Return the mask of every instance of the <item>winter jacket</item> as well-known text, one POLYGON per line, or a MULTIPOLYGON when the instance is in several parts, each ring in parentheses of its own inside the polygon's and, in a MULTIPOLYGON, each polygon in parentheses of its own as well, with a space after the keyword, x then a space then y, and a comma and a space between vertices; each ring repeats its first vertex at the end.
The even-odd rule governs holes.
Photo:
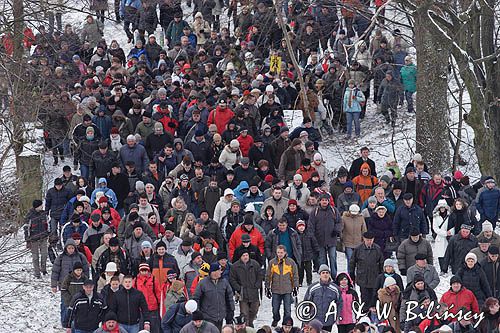
POLYGON ((498 312, 493 315, 490 313, 488 307, 484 306, 481 309, 484 314, 484 318, 479 325, 478 329, 477 329, 479 333, 496 333, 498 332, 498 328, 500 324, 500 313, 498 312))
POLYGON ((342 221, 339 213, 337 209, 328 205, 325 209, 319 206, 310 214, 309 221, 308 223, 311 229, 311 231, 317 239, 319 247, 335 247, 337 242, 337 237, 341 236, 343 229, 342 221))
POLYGON ((265 242, 262 233, 254 226, 249 233, 242 224, 241 226, 238 226, 232 234, 229 240, 229 258, 232 260, 235 249, 242 244, 241 238, 243 234, 249 234, 251 240, 251 244, 256 245, 263 254, 264 252, 265 242))
POLYGON ((274 167, 277 169, 279 166, 281 157, 285 151, 289 148, 291 144, 291 141, 288 137, 286 140, 284 139, 280 136, 273 141, 271 145, 271 149, 273 158, 274 167))
POLYGON ((364 219, 362 215, 358 214, 354 215, 347 211, 342 214, 342 219, 343 229, 341 239, 345 247, 350 248, 355 248, 359 246, 362 242, 362 237, 363 233, 367 231, 367 227, 364 219))
POLYGON ((349 274, 352 278, 360 287, 367 288, 375 288, 377 277, 383 270, 384 257, 380 247, 376 244, 373 244, 369 249, 364 243, 355 248, 349 264, 349 274))
POLYGON ((500 213, 500 189, 495 187, 490 190, 485 187, 478 195, 476 207, 478 211, 481 215, 481 221, 487 220, 491 222, 497 221, 498 217, 500 213))
POLYGON ((409 65, 406 65, 401 68, 400 72, 401 78, 401 82, 402 80, 404 90, 412 93, 416 92, 416 91, 417 69, 414 63, 409 65))
POLYGON ((435 208, 439 201, 442 197, 444 186, 444 182, 442 182, 439 185, 434 183, 434 180, 430 180, 422 189, 419 199, 419 204, 424 210, 425 215, 430 217, 433 213, 434 208, 435 208))
POLYGON ((374 211, 366 222, 367 226, 367 230, 373 232, 375 239, 375 243, 378 244, 384 254, 385 252, 385 245, 388 240, 393 236, 393 231, 391 217, 386 213, 382 219, 374 211))
POLYGON ((61 215, 66 204, 73 196, 72 192, 68 189, 64 187, 60 190, 57 190, 54 186, 47 191, 45 199, 45 208, 46 212, 50 212, 51 219, 55 219, 56 221, 60 221, 61 215))
POLYGON ((291 212, 288 208, 286 210, 282 217, 286 219, 288 223, 288 227, 289 227, 296 230, 296 223, 300 220, 302 220, 307 223, 309 219, 309 214, 299 206, 298 206, 295 212, 291 212))
POLYGON ((71 238, 73 233, 79 233, 81 237, 82 236, 88 228, 88 224, 85 222, 80 222, 78 226, 79 227, 75 227, 71 221, 68 221, 61 229, 61 240, 64 245, 68 239, 71 238))
POLYGON ((163 330, 163 333, 178 333, 185 326, 191 321, 192 315, 186 312, 185 305, 186 302, 182 302, 180 303, 176 303, 169 307, 166 313, 163 317, 161 322, 161 326, 163 330))
POLYGON ((214 282, 209 276, 200 281, 197 286, 194 294, 192 298, 198 303, 198 308, 203 314, 205 319, 216 322, 226 319, 226 322, 231 323, 234 313, 235 306, 233 298, 233 292, 230 283, 225 279, 220 279, 214 282))
POLYGON ((394 216, 393 225, 393 232, 395 236, 399 239, 403 240, 408 238, 411 230, 415 228, 419 230, 421 234, 425 235, 428 234, 428 225, 422 210, 418 205, 414 204, 410 207, 405 206, 407 205, 403 205, 397 209, 394 216))
POLYGON ((359 194, 355 192, 349 193, 342 193, 336 197, 334 196, 332 192, 330 192, 334 197, 334 201, 340 213, 342 214, 349 211, 349 207, 353 204, 357 204, 360 208, 362 205, 361 198, 359 194))
POLYGON ((486 276, 488 283, 490 287, 492 296, 498 298, 500 294, 500 261, 493 262, 488 258, 485 260, 479 263, 486 276))
POLYGON ((415 264, 407 269, 407 281, 413 281, 414 277, 418 274, 424 277, 425 284, 429 286, 430 288, 435 289, 438 285, 440 281, 439 275, 436 269, 433 265, 428 264, 423 268, 419 267, 415 264))
POLYGON ((179 277, 180 271, 180 267, 179 269, 178 263, 176 259, 173 255, 167 253, 161 257, 157 254, 153 255, 149 262, 152 274, 155 278, 155 280, 161 283, 161 281, 166 281, 167 273, 170 270, 174 270, 179 277))
POLYGON ((51 287, 53 288, 61 285, 64 280, 68 274, 72 272, 74 264, 78 262, 82 263, 83 267, 83 273, 89 276, 89 265, 85 255, 81 253, 77 250, 75 241, 71 238, 66 241, 64 249, 62 253, 56 258, 52 268, 51 279, 51 287), (74 254, 69 255, 67 251, 67 247, 71 245, 74 246, 75 250, 74 254))
MULTIPOLYGON (((293 184, 292 184, 287 188, 284 190, 283 195, 288 198, 290 199, 297 200, 298 206, 303 207, 305 206, 308 200, 310 195, 310 191, 305 183, 302 183, 299 189, 293 184), (298 199, 298 193, 300 190, 300 199, 298 199)), ((297 173, 301 173, 299 169, 297 173)), ((303 178, 304 180, 304 176, 302 174, 303 178)))
POLYGON ((472 268, 468 268, 468 266, 464 263, 461 268, 457 271, 456 275, 461 278, 463 287, 464 287, 473 292, 478 302, 480 307, 488 297, 492 296, 492 294, 487 277, 480 264, 476 263, 472 268))
POLYGON ((129 253, 131 260, 136 261, 134 260, 139 260, 142 249, 142 244, 144 241, 148 241, 152 244, 153 242, 151 238, 144 232, 143 231, 142 236, 138 238, 134 235, 125 239, 124 244, 124 249, 129 253))
POLYGON ((399 287, 396 286, 394 290, 390 290, 387 288, 378 289, 377 293, 377 297, 381 307, 390 306, 390 310, 388 314, 388 325, 395 329, 396 332, 401 332, 400 323, 400 316, 398 316, 397 310, 400 305, 400 292, 399 287))
POLYGON ((82 274, 78 278, 73 271, 66 276, 61 285, 61 297, 63 304, 67 307, 73 305, 70 303, 74 295, 83 290, 83 286, 84 282, 87 278, 86 274, 82 274))
POLYGON ((372 190, 377 186, 378 180, 375 176, 371 174, 372 170, 368 163, 364 162, 360 167, 358 175, 353 178, 352 181, 354 185, 354 189, 360 196, 362 202, 365 202, 371 194, 372 190), (366 177, 361 174, 361 169, 367 169, 370 171, 366 177))
POLYGON ((116 195, 113 190, 107 187, 107 181, 105 178, 101 178, 97 181, 100 183, 105 183, 105 185, 101 187, 97 187, 92 193, 90 198, 90 202, 92 205, 95 204, 97 205, 96 201, 96 196, 98 192, 102 192, 107 198, 109 201, 109 205, 112 207, 116 207, 118 202, 117 199, 116 195))
POLYGON ((101 245, 101 240, 103 235, 109 228, 109 226, 101 223, 96 227, 91 223, 91 225, 85 231, 82 236, 82 242, 89 248, 92 253, 94 253, 97 248, 101 245))
POLYGON ((117 204, 115 208, 119 209, 123 208, 124 202, 127 197, 129 192, 130 192, 130 188, 128 178, 124 173, 120 173, 116 175, 110 173, 107 179, 108 181, 108 187, 115 193, 117 200, 117 204))
POLYGON ((244 216, 243 212, 236 213, 232 213, 230 209, 228 209, 226 213, 226 215, 222 220, 220 230, 225 242, 228 243, 237 227, 239 225, 244 222, 243 221, 244 216))
POLYGON ((116 156, 112 152, 108 150, 104 155, 99 151, 95 151, 92 155, 90 166, 90 175, 89 179, 93 179, 94 177, 99 178, 105 178, 111 171, 112 165, 117 162, 116 156))
MULTIPOLYGON (((80 37, 82 42, 89 42, 90 44, 89 48, 92 49, 96 46, 103 36, 103 24, 98 20, 94 20, 93 18, 91 23, 85 22, 83 28, 82 28, 80 37)), ((107 71, 107 68, 103 69, 107 71)))
POLYGON ((360 89, 356 87, 352 89, 348 87, 347 87, 344 94, 343 103, 343 108, 344 112, 349 113, 360 113, 362 110, 362 104, 365 103, 365 97, 363 93, 360 89))
POLYGON ((115 293, 111 303, 109 306, 109 310, 117 314, 118 323, 126 325, 134 325, 139 323, 141 319, 141 314, 145 324, 149 322, 149 316, 148 305, 145 297, 142 292, 134 288, 127 289, 123 288, 115 293))
POLYGON ((397 103, 399 102, 400 88, 400 83, 395 80, 394 78, 390 81, 384 78, 379 86, 377 95, 382 104, 382 105, 386 105, 394 107, 397 107, 397 103))
POLYGON ((398 267, 401 270, 407 270, 416 263, 415 256, 417 254, 424 254, 426 257, 428 265, 433 265, 433 254, 431 244, 425 239, 420 236, 418 242, 413 242, 410 238, 403 241, 399 246, 397 251, 398 267))
POLYGON ((240 300, 246 302, 259 302, 259 290, 262 289, 262 282, 263 278, 260 264, 251 258, 245 265, 241 260, 237 260, 231 267, 229 277, 229 281, 235 293, 240 294, 240 300))
POLYGON ((446 303, 449 308, 452 303, 454 305, 453 308, 449 309, 449 312, 455 314, 461 309, 463 308, 467 309, 464 311, 472 311, 475 313, 479 313, 480 309, 476 298, 473 292, 464 287, 462 287, 458 292, 454 292, 451 288, 441 296, 440 302, 446 303))
MULTIPOLYGON (((290 240, 290 245, 292 249, 292 253, 288 253, 291 251, 288 251, 287 256, 294 259, 299 266, 302 261, 302 246, 301 239, 296 231, 289 226, 285 232, 290 240)), ((274 228, 267 236, 265 240, 265 253, 268 260, 270 260, 276 256, 276 249, 278 245, 285 245, 280 243, 281 233, 278 228, 274 228)))
POLYGON ((304 297, 304 301, 312 301, 316 306, 317 310, 315 319, 319 320, 325 326, 331 326, 337 321, 343 307, 343 301, 341 293, 338 286, 333 281, 329 281, 325 283, 321 281, 318 281, 309 286, 304 297), (326 320, 326 314, 330 312, 330 305, 333 301, 337 307, 337 316, 330 314, 326 320))
MULTIPOLYGON (((283 196, 278 200, 274 199, 275 198, 271 196, 264 201, 263 206, 264 207, 266 207, 271 206, 274 210, 275 214, 274 217, 278 220, 282 218, 288 207, 288 200, 287 198, 283 196)), ((265 210, 261 211, 261 217, 265 217, 265 210)))
POLYGON ((131 273, 131 263, 126 252, 120 248, 118 250, 116 253, 112 253, 110 248, 107 248, 100 256, 96 266, 96 270, 99 275, 105 272, 105 268, 110 261, 116 263, 119 273, 126 275, 131 273))
POLYGON ((88 140, 89 139, 85 139, 81 141, 80 141, 76 149, 75 154, 75 159, 78 161, 82 164, 88 166, 90 166, 93 153, 97 151, 98 151, 98 142, 96 139, 88 140))
POLYGON ((241 156, 241 151, 238 150, 237 152, 232 152, 229 146, 230 145, 226 145, 222 151, 219 157, 218 161, 228 170, 233 170, 233 166, 238 163, 238 161, 241 156))
POLYGON ((298 271, 297 264, 292 259, 285 257, 282 259, 278 259, 277 257, 270 260, 268 264, 265 279, 265 287, 270 289, 273 294, 277 294, 281 295, 293 293, 292 292, 294 288, 298 288, 299 284, 298 277, 298 271))
POLYGON ((467 238, 463 238, 461 234, 457 234, 450 238, 446 252, 444 258, 443 267, 441 267, 441 271, 446 272, 448 271, 448 266, 451 266, 453 274, 456 274, 458 270, 464 262, 466 255, 474 248, 478 246, 477 240, 472 234, 467 238))
POLYGON ((24 231, 25 241, 29 242, 41 240, 47 238, 49 234, 48 229, 48 219, 46 211, 38 211, 33 208, 31 208, 28 212, 24 220, 25 222, 24 227, 23 225, 24 231))
POLYGON ((436 234, 435 242, 434 247, 434 251, 437 257, 440 258, 444 257, 448 243, 448 230, 452 231, 450 232, 452 237, 455 233, 454 228, 449 229, 449 219, 450 215, 447 213, 445 217, 441 216, 438 211, 435 210, 432 221, 432 229, 436 234))
POLYGON ((107 308, 104 298, 98 293, 94 291, 91 298, 86 295, 85 291, 81 290, 71 299, 65 321, 64 327, 71 328, 74 322, 74 330, 91 331, 98 329, 99 322, 102 321, 107 308))
POLYGON ((141 144, 136 144, 132 147, 128 146, 129 145, 124 145, 120 150, 120 157, 123 169, 125 170, 125 165, 127 161, 133 161, 135 164, 135 169, 138 174, 142 174, 147 169, 149 161, 146 150, 141 144))
POLYGON ((149 274, 145 275, 139 274, 136 278, 133 286, 144 295, 149 311, 155 311, 159 309, 160 302, 161 296, 161 290, 159 280, 155 279, 153 275, 149 274))
POLYGON ((226 127, 230 120, 234 117, 234 113, 229 108, 223 109, 219 106, 217 106, 216 109, 211 111, 209 115, 207 124, 209 127, 212 123, 217 125, 217 132, 219 133, 223 133, 226 129, 226 127))
POLYGON ((278 168, 278 174, 280 178, 285 181, 292 180, 294 175, 301 165, 301 163, 304 158, 304 153, 302 149, 297 151, 291 146, 285 150, 281 156, 278 168))
MULTIPOLYGON (((384 272, 378 275, 376 280, 375 287, 376 290, 382 289, 386 278, 391 277, 395 279, 397 286, 401 289, 399 290, 403 290, 405 289, 403 283, 402 277, 398 273, 394 272, 390 274, 384 271, 384 272)), ((408 278, 407 281, 411 281, 408 278)))
POLYGON ((265 195, 259 190, 254 194, 250 192, 252 191, 248 191, 243 197, 240 203, 242 207, 246 207, 247 204, 252 204, 255 209, 257 214, 260 214, 262 211, 262 207, 265 200, 265 195))

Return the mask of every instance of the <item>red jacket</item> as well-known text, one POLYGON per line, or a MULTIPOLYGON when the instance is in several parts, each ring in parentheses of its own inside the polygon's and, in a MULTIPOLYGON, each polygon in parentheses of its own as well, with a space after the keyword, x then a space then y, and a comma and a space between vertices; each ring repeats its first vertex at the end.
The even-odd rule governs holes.
POLYGON ((226 127, 230 120, 234 117, 234 113, 233 112, 230 108, 222 109, 218 106, 217 105, 216 109, 211 111, 209 115, 207 125, 209 126, 212 124, 216 124, 218 133, 223 133, 226 129, 226 127))
POLYGON ((88 247, 82 243, 80 243, 80 244, 78 247, 78 251, 83 254, 84 254, 88 262, 91 263, 92 261, 92 253, 88 247))
POLYGON ((453 308, 448 310, 451 313, 456 313, 463 307, 467 308, 467 312, 472 310, 475 314, 480 312, 479 307, 477 300, 475 296, 471 291, 464 287, 460 291, 456 293, 451 290, 451 287, 447 292, 442 295, 440 302, 444 302, 449 306, 452 304, 454 304, 453 308))
POLYGON ((178 120, 176 120, 170 112, 162 112, 162 109, 158 106, 160 105, 155 105, 156 111, 157 112, 153 115, 153 119, 161 123, 163 126, 165 132, 168 132, 174 136, 175 136, 176 129, 178 128, 179 124, 178 120))
POLYGON ((134 282, 134 287, 138 290, 142 292, 145 298, 148 305, 148 309, 151 311, 155 311, 159 309, 159 302, 161 298, 161 290, 160 286, 152 274, 145 275, 139 274, 134 282))
POLYGON ((248 133, 246 137, 244 137, 240 134, 237 138, 237 140, 240 144, 240 151, 242 152, 242 156, 247 157, 248 157, 249 151, 252 146, 253 146, 254 142, 252 136, 248 135, 248 133))
POLYGON ((303 184, 304 183, 305 183, 312 177, 312 173, 313 173, 317 170, 311 165, 309 169, 307 171, 302 165, 298 170, 297 168, 296 174, 300 174, 302 177, 303 184))
MULTIPOLYGON (((117 232, 119 224, 120 224, 121 218, 120 214, 113 208, 111 207, 107 207, 110 209, 111 215, 112 224, 109 226, 114 229, 115 233, 117 232)), ((94 209, 96 210, 92 211, 91 215, 96 214, 100 216, 102 215, 100 209, 94 209)), ((88 222, 90 226, 91 221, 89 220, 88 222)))
POLYGON ((242 245, 241 236, 245 233, 249 234, 251 239, 251 244, 257 246, 261 252, 261 254, 264 254, 264 246, 265 242, 261 232, 257 228, 253 227, 251 231, 248 233, 242 224, 240 227, 236 228, 231 237, 229 241, 229 258, 232 260, 235 249, 241 245, 242 245))
POLYGON ((148 221, 149 226, 151 227, 153 231, 157 238, 159 238, 159 234, 164 235, 165 233, 165 227, 158 222, 154 224, 152 224, 148 221))

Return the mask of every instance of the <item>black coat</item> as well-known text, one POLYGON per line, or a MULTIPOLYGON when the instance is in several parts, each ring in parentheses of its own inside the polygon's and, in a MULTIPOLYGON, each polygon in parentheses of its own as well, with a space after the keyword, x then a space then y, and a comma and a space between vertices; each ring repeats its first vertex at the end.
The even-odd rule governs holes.
POLYGON ((232 264, 233 263, 234 263, 240 259, 242 254, 243 250, 248 250, 250 258, 258 262, 260 266, 263 266, 265 262, 263 255, 258 247, 252 244, 251 244, 247 247, 241 245, 235 249, 233 256, 232 264))
MULTIPOLYGON (((125 275, 129 274, 131 269, 131 264, 129 259, 126 255, 123 250, 119 249, 117 254, 119 262, 113 261, 117 264, 119 272, 125 275)), ((109 248, 103 252, 99 258, 96 268, 98 274, 104 273, 107 264, 112 261, 112 254, 110 248, 109 248)))
POLYGON ((130 192, 129 181, 128 177, 124 173, 120 173, 116 175, 113 175, 110 173, 107 178, 108 184, 108 188, 112 189, 115 193, 117 198, 118 203, 116 209, 123 208, 124 202, 127 197, 129 192, 130 192))
POLYGON ((128 325, 136 325, 140 320, 142 315, 144 322, 149 322, 149 312, 147 303, 143 293, 134 288, 128 290, 124 288, 116 292, 109 307, 110 310, 117 314, 118 323, 128 325))
POLYGON ((301 241, 302 247, 302 262, 306 261, 310 261, 314 259, 318 255, 319 251, 319 247, 316 239, 313 234, 306 229, 303 233, 298 232, 299 237, 301 241))
POLYGON ((99 151, 94 151, 92 155, 90 167, 90 175, 89 179, 93 179, 95 177, 100 178, 107 177, 107 174, 111 172, 112 165, 117 162, 117 158, 109 149, 103 156, 99 151))
POLYGON ((375 289, 377 290, 382 289, 385 281, 386 277, 393 277, 396 281, 397 286, 401 289, 399 290, 404 290, 403 282, 401 276, 395 272, 391 274, 385 273, 381 273, 377 276, 375 289))
POLYGON ((249 156, 250 164, 251 166, 257 168, 260 160, 270 161, 270 168, 274 169, 274 164, 271 162, 273 158, 272 155, 271 148, 267 145, 264 144, 262 150, 261 150, 255 146, 255 145, 250 148, 248 158, 249 156))
POLYGON ((349 264, 349 274, 353 280, 361 287, 366 288, 376 288, 376 279, 383 270, 384 256, 379 246, 374 243, 371 248, 367 248, 364 243, 355 248, 349 264))
POLYGON ((63 210, 66 204, 73 196, 72 191, 64 187, 60 190, 58 190, 54 187, 48 190, 46 195, 45 202, 45 210, 50 213, 50 217, 58 221, 59 221, 63 210))
POLYGON ((467 268, 465 262, 458 271, 456 275, 460 277, 462 281, 462 285, 473 292, 480 306, 484 303, 485 299, 492 296, 491 290, 489 284, 487 277, 480 264, 476 263, 472 269, 467 268))
POLYGON ((33 241, 37 241, 48 237, 48 219, 46 211, 36 211, 34 208, 30 209, 25 218, 24 233, 26 242, 33 241))
POLYGON ((229 281, 234 291, 240 294, 241 298, 240 300, 250 302, 259 302, 259 291, 262 287, 262 280, 263 276, 261 266, 257 261, 250 259, 250 261, 245 264, 240 260, 236 261, 231 267, 229 281))
POLYGON ((415 204, 408 208, 406 205, 403 205, 397 209, 394 216, 393 225, 393 233, 398 239, 403 240, 408 238, 412 228, 419 230, 422 235, 428 234, 428 224, 425 218, 423 211, 419 206, 415 204))
POLYGON ((499 298, 500 294, 500 260, 494 263, 488 258, 480 263, 481 267, 485 273, 486 277, 492 293, 493 297, 499 298))
POLYGON ((297 209, 295 213, 291 213, 287 207, 287 209, 283 215, 283 216, 288 222, 288 226, 294 229, 296 229, 296 224, 298 220, 302 220, 307 223, 309 219, 309 214, 304 210, 300 207, 297 207, 297 209))
MULTIPOLYGON (((353 161, 349 170, 349 178, 352 179, 360 174, 360 170, 362 165, 365 161, 360 157, 353 161)), ((376 171, 375 162, 372 160, 368 158, 366 162, 369 165, 371 171, 371 175, 376 177, 377 175, 376 171)))
MULTIPOLYGON (((298 266, 302 261, 302 245, 301 240, 298 234, 295 230, 288 227, 286 232, 288 232, 293 252, 292 254, 288 253, 287 256, 295 260, 298 266)), ((279 233, 281 232, 276 228, 268 234, 265 240, 265 251, 266 257, 270 260, 276 256, 276 249, 278 245, 280 245, 279 241, 280 237, 279 233)))
POLYGON ((461 234, 457 234, 452 236, 448 243, 448 245, 445 253, 443 266, 445 266, 440 269, 444 272, 447 272, 449 266, 451 266, 453 274, 456 274, 459 269, 462 265, 464 263, 465 257, 472 249, 478 246, 477 241, 475 237, 471 235, 467 239, 462 238, 461 234))
POLYGON ((69 306, 64 327, 71 328, 74 321, 74 328, 78 330, 89 331, 93 331, 97 329, 107 307, 106 303, 102 295, 94 291, 92 298, 90 300, 83 289, 73 296, 69 306))

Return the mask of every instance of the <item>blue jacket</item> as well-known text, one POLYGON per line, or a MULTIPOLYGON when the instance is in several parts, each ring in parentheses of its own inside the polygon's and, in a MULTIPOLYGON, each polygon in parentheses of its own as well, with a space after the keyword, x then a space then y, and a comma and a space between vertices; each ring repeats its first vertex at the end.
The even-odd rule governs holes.
MULTIPOLYGON (((108 199, 109 200, 109 204, 114 208, 116 208, 118 201, 115 192, 111 189, 106 186, 102 187, 99 187, 95 189, 92 193, 91 198, 91 204, 95 204, 96 194, 99 192, 103 192, 108 199)), ((100 181, 105 178, 100 178, 99 183, 100 181)))
MULTIPOLYGON (((244 189, 249 189, 249 186, 247 181, 241 181, 239 185, 234 189, 234 197, 241 203, 243 200, 243 198, 247 192, 240 192, 244 189)), ((242 207, 244 206, 242 205, 241 205, 242 207)))
POLYGON ((65 244, 68 239, 70 239, 73 233, 79 233, 82 237, 84 233, 88 228, 88 224, 85 222, 81 222, 77 228, 74 227, 72 221, 68 221, 62 228, 61 235, 62 243, 65 244))
POLYGON ((58 221, 60 218, 66 204, 73 196, 72 191, 64 187, 60 190, 57 190, 54 186, 47 191, 45 202, 45 208, 47 212, 50 212, 50 217, 58 221))
POLYGON ((122 0, 120 3, 120 14, 124 17, 126 13, 125 11, 125 7, 131 7, 136 9, 137 10, 141 8, 141 0, 122 0))
POLYGON ((343 301, 338 286, 333 282, 323 283, 319 281, 312 284, 308 289, 305 296, 304 295, 304 300, 311 301, 316 305, 317 309, 316 315, 315 319, 317 319, 325 325, 323 326, 331 326, 338 320, 332 313, 326 320, 325 316, 329 311, 331 302, 334 301, 337 307, 336 315, 338 316, 341 312, 343 301))
POLYGON ((361 103, 365 101, 365 97, 363 93, 357 88, 352 89, 348 87, 347 87, 344 95, 343 104, 343 108, 344 112, 348 112, 352 113, 357 112, 361 112, 362 108, 361 103), (349 99, 351 95, 356 96, 356 99, 352 98, 351 99, 351 106, 349 106, 349 99))
POLYGON ((111 129, 113 124, 112 123, 112 118, 107 115, 106 115, 102 117, 96 115, 92 118, 92 122, 98 127, 101 133, 103 138, 109 138, 111 129))
POLYGON ((167 312, 164 316, 161 323, 162 328, 164 333, 175 333, 179 332, 183 327, 191 321, 191 314, 188 314, 185 309, 185 302, 177 303, 170 306, 167 312))
POLYGON ((400 206, 396 211, 393 222, 393 231, 394 235, 402 240, 407 239, 409 235, 412 228, 416 228, 424 235, 428 233, 428 225, 422 210, 418 205, 414 204, 409 208, 405 205, 400 206))
POLYGON ((122 146, 120 150, 120 161, 121 159, 123 169, 125 170, 125 163, 128 161, 133 161, 135 164, 136 172, 140 175, 147 170, 148 165, 149 161, 146 150, 143 146, 139 144, 135 144, 132 148, 127 145, 122 146))
POLYGON ((488 220, 494 224, 497 220, 500 212, 500 190, 496 187, 490 190, 486 188, 480 193, 477 202, 476 207, 481 216, 482 221, 488 220))
POLYGON ((76 196, 75 196, 68 201, 63 210, 59 221, 60 226, 62 226, 68 222, 69 218, 70 218, 74 211, 74 207, 73 205, 76 200, 76 196))
POLYGON ((241 207, 246 207, 244 206, 250 203, 253 203, 257 214, 260 215, 263 204, 265 197, 263 193, 259 189, 256 196, 252 196, 249 191, 244 195, 241 201, 241 207))

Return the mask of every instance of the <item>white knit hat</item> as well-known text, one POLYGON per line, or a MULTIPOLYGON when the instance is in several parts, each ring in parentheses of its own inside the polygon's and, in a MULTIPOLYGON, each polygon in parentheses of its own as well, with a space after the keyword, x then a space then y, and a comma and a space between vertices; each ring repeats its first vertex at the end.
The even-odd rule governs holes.
POLYGON ((493 226, 491 222, 487 221, 486 221, 482 223, 482 229, 483 233, 485 231, 493 231, 493 226))
POLYGON ((192 313, 196 311, 198 307, 197 302, 194 300, 188 300, 185 305, 185 308, 187 312, 192 313))
POLYGON ((385 288, 392 285, 396 285, 397 284, 395 279, 393 277, 389 276, 388 278, 387 276, 384 282, 383 287, 385 288))
POLYGON ((477 256, 473 253, 469 252, 465 257, 465 261, 466 263, 468 259, 473 259, 476 264, 477 262, 477 256))

